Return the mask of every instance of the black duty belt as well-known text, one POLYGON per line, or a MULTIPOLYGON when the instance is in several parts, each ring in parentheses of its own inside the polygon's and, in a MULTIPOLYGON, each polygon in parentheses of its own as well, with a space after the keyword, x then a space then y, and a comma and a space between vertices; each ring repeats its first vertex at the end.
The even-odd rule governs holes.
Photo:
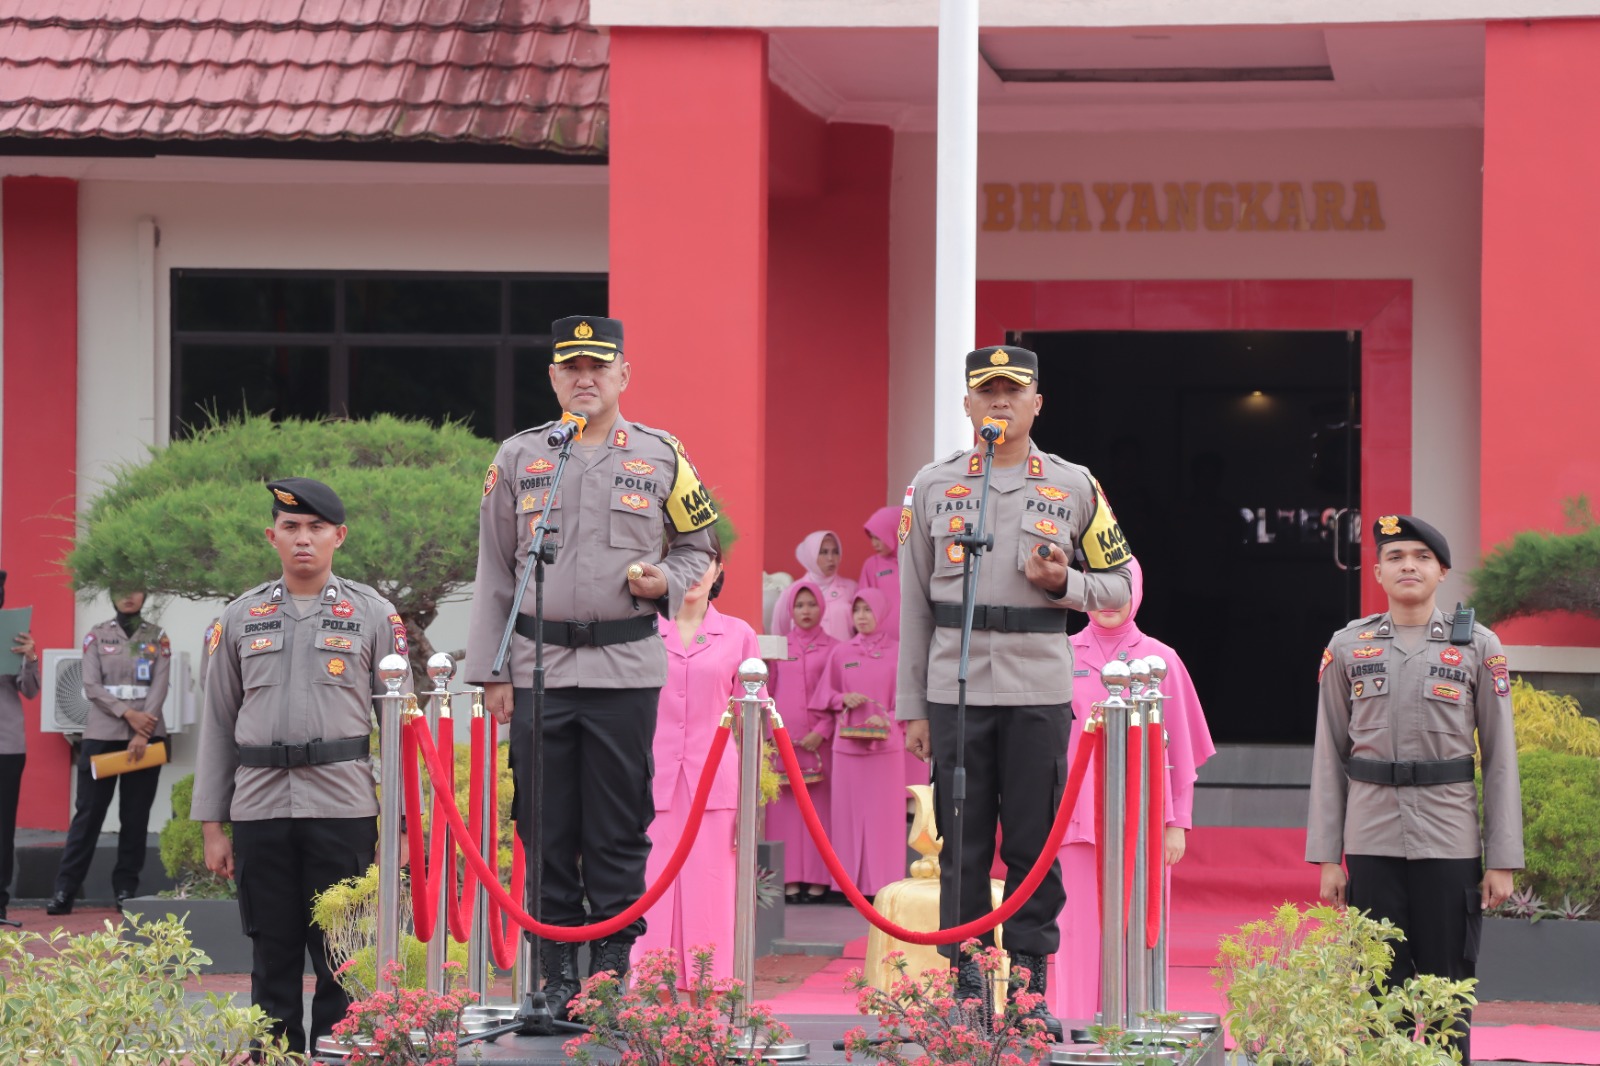
MULTIPOLYGON (((573 620, 555 621, 545 620, 543 624, 543 638, 546 643, 568 648, 589 647, 601 647, 638 641, 658 634, 656 615, 643 615, 632 618, 620 620, 577 621, 573 620)), ((537 639, 533 616, 519 613, 515 625, 516 632, 529 639, 537 639)))
MULTIPOLYGON (((979 604, 974 607, 973 626, 975 630, 1023 633, 1065 633, 1068 613, 1064 610, 979 604)), ((941 602, 933 604, 933 616, 936 627, 960 628, 963 622, 961 604, 941 602)))
POLYGON ((266 745, 240 747, 240 765, 250 767, 288 768, 320 765, 365 759, 370 753, 370 736, 362 736, 330 740, 316 739, 305 744, 289 745, 278 743, 266 745))
POLYGON ((1353 758, 1348 760, 1347 774, 1351 780, 1395 786, 1423 786, 1473 781, 1475 772, 1475 759, 1469 756, 1453 760, 1390 762, 1353 758))

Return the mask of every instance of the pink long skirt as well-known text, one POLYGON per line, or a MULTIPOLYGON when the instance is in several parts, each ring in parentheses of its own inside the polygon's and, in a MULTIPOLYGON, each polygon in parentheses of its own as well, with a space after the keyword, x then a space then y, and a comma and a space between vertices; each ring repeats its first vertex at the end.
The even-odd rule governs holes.
MULTIPOLYGON (((693 972, 692 949, 708 944, 716 948, 711 974, 714 979, 732 977, 736 859, 734 850, 736 811, 729 809, 706 810, 697 837, 678 877, 646 915, 648 930, 638 939, 632 956, 635 962, 648 950, 674 948, 680 955, 680 988, 687 988, 693 972)), ((653 845, 647 862, 646 884, 653 885, 681 839, 693 795, 687 780, 680 778, 671 809, 657 810, 649 831, 653 845)))
MULTIPOLYGON (((801 815, 798 803, 786 779, 779 800, 767 808, 766 835, 769 840, 782 840, 785 845, 785 868, 783 875, 784 882, 829 885, 831 878, 801 815)), ((832 838, 832 744, 826 741, 813 754, 796 746, 796 754, 802 768, 821 766, 825 772, 824 780, 807 786, 808 793, 823 827, 832 838)))
POLYGON ((891 740, 883 752, 859 755, 834 751, 834 778, 832 786, 832 827, 831 840, 844 868, 864 895, 871 896, 890 883, 906 877, 906 793, 904 787, 904 759, 900 747, 891 740))

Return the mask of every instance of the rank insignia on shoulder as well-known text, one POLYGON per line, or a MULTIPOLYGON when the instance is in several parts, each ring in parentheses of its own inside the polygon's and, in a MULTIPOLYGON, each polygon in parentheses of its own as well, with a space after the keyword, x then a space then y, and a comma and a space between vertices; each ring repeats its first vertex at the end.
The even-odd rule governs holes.
POLYGON ((628 493, 620 497, 620 502, 631 509, 636 510, 640 510, 647 509, 650 505, 650 501, 642 495, 637 493, 628 493))
POLYGON ((615 431, 613 439, 613 446, 619 448, 626 448, 628 444, 628 435, 626 431, 620 428, 615 431))
POLYGON ((542 457, 539 457, 525 467, 525 472, 535 474, 547 472, 554 468, 554 464, 542 457))
POLYGON ((953 564, 960 564, 964 559, 964 549, 962 545, 956 543, 952 543, 946 546, 947 559, 953 564))
POLYGON ((1330 649, 1325 648, 1322 654, 1317 676, 1320 682, 1327 668, 1334 661, 1334 657, 1330 649))
POLYGON ((499 473, 497 464, 491 463, 488 468, 483 483, 483 495, 486 496, 493 490, 497 483, 499 478, 499 473))
POLYGON ((1044 498, 1053 502, 1059 502, 1068 498, 1071 494, 1067 491, 1054 486, 1045 485, 1035 486, 1035 491, 1044 498))
POLYGON ((642 476, 653 473, 656 469, 655 465, 640 459, 626 460, 622 465, 624 469, 631 473, 642 476))
POLYGON ((1042 459, 1037 456, 1030 456, 1027 465, 1027 476, 1031 478, 1042 478, 1044 475, 1042 463, 1042 459))
POLYGON ((1457 648, 1452 646, 1442 650, 1440 654, 1440 659, 1442 663, 1452 666, 1459 666, 1463 659, 1461 651, 1457 648))
POLYGON ((341 600, 332 607, 332 613, 336 616, 342 618, 348 618, 352 616, 354 612, 354 608, 350 601, 346 600, 341 600))
POLYGON ((338 657, 329 660, 326 667, 327 671, 331 676, 338 677, 343 675, 347 669, 347 665, 344 659, 338 657))
POLYGON ((1365 659, 1377 657, 1383 654, 1383 648, 1376 646, 1364 646, 1353 650, 1352 655, 1358 659, 1365 659))
POLYGON ((278 609, 279 605, 271 602, 252 606, 248 609, 251 616, 259 617, 274 614, 278 609))
POLYGON ((960 499, 971 495, 972 490, 964 485, 958 484, 946 489, 944 494, 949 498, 960 499))
POLYGON ((1047 536, 1054 536, 1058 535, 1060 531, 1054 522, 1047 519, 1042 519, 1035 523, 1035 528, 1038 532, 1047 536))
POLYGON ((981 454, 974 453, 969 459, 967 469, 967 475, 977 475, 982 473, 983 467, 983 462, 981 454))
POLYGON ((208 630, 206 640, 207 654, 210 655, 215 652, 220 643, 223 627, 221 621, 217 620, 212 623, 208 630))

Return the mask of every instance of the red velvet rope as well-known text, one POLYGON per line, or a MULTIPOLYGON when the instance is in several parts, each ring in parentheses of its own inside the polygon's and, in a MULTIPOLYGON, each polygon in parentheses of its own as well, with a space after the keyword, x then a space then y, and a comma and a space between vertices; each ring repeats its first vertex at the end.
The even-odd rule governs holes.
MULTIPOLYGON (((430 842, 423 827, 420 776, 415 735, 427 725, 419 717, 420 727, 402 730, 402 753, 404 784, 404 807, 406 814, 413 926, 416 937, 426 943, 432 939, 437 911, 437 876, 429 876, 428 854, 430 842)), ((442 844, 443 833, 434 833, 432 838, 442 844)), ((436 860, 431 868, 436 873, 439 867, 436 860)))
MULTIPOLYGON (((472 898, 469 882, 471 877, 470 871, 458 871, 454 848, 447 845, 447 857, 439 868, 444 875, 447 898, 447 923, 449 935, 459 943, 466 943, 470 937, 472 898)), ((455 747, 453 718, 441 718, 439 725, 439 749, 452 753, 448 763, 449 779, 443 790, 453 797, 455 793, 455 747)), ((472 769, 469 769, 469 811, 468 828, 477 840, 482 821, 481 805, 472 804, 472 769)), ((435 795, 432 825, 439 825, 439 802, 435 795)), ((471 748, 471 758, 475 760, 481 752, 475 743, 471 748)), ((474 727, 473 736, 479 732, 474 727)))
POLYGON ((777 727, 772 731, 791 787, 806 825, 830 873, 855 908, 875 927, 894 938, 911 944, 934 945, 958 943, 989 932, 1012 916, 1032 895, 1057 860, 1075 802, 1089 764, 1090 746, 1098 747, 1098 733, 1086 733, 1073 762, 1059 808, 1042 852, 1016 891, 986 916, 953 928, 931 932, 908 929, 885 918, 866 900, 836 855, 812 804, 794 748, 785 727, 777 727))
MULTIPOLYGON (((579 926, 552 926, 537 921, 527 914, 499 883, 497 871, 492 870, 476 846, 451 796, 443 796, 444 814, 459 843, 461 853, 483 881, 490 895, 517 925, 547 939, 565 943, 585 942, 609 936, 634 922, 655 904, 678 875, 697 836, 715 777, 716 769, 727 746, 730 729, 724 725, 716 731, 686 822, 683 835, 657 881, 649 887, 641 898, 619 915, 597 923, 579 926)), ((431 738, 414 718, 404 724, 403 734, 421 755, 432 777, 437 780, 444 776, 438 752, 431 738)), ((412 833, 420 833, 420 827, 409 828, 412 833)))
MULTIPOLYGON (((492 895, 488 900, 488 925, 491 953, 496 966, 508 970, 514 966, 520 934, 515 923, 506 921, 503 910, 492 895)), ((498 721, 490 714, 479 720, 486 722, 488 746, 495 752, 494 770, 488 779, 489 802, 497 829, 491 840, 489 865, 497 874, 494 883, 498 883, 499 857, 498 814, 498 721)), ((513 899, 525 899, 526 871, 526 857, 520 838, 513 834, 512 851, 512 873, 510 894, 513 899)), ((476 879, 476 869, 469 862, 467 871, 476 879)))
POLYGON ((1150 782, 1150 804, 1147 813, 1147 917, 1145 935, 1146 948, 1155 948, 1158 939, 1162 920, 1161 901, 1165 875, 1164 818, 1165 790, 1165 730, 1157 723, 1151 723, 1148 754, 1147 777, 1150 782))

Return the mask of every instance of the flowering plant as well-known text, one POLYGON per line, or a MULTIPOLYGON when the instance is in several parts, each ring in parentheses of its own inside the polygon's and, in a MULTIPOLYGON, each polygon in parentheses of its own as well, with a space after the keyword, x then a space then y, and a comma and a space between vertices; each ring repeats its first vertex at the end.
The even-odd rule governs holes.
POLYGON ((936 1063, 962 1063, 974 1066, 1020 1066, 1048 1061, 1053 1046, 1042 1021, 1026 1016, 1043 1002, 1043 996, 1027 991, 1028 970, 1018 967, 1001 977, 1007 954, 996 947, 982 948, 975 939, 961 945, 969 960, 977 963, 986 992, 1003 982, 1007 993, 1003 1010, 995 1013, 992 994, 956 1001, 956 969, 932 969, 910 976, 903 952, 891 952, 885 959, 896 973, 887 992, 869 985, 859 968, 848 975, 848 986, 858 992, 857 1011, 878 1018, 878 1035, 870 1037, 862 1026, 844 1034, 847 1059, 859 1054, 901 1066, 929 1066, 936 1063), (903 1049, 910 1044, 921 1048, 922 1054, 913 1058, 903 1049))
POLYGON ((740 1012, 746 998, 742 981, 711 979, 713 948, 701 946, 692 949, 693 972, 687 995, 679 990, 678 952, 668 949, 648 951, 633 969, 631 987, 625 988, 615 975, 605 970, 586 979, 579 994, 568 1005, 568 1013, 592 1026, 590 1032, 567 1042, 563 1051, 577 1063, 594 1063, 596 1047, 619 1052, 622 1066, 719 1066, 733 1058, 759 1060, 767 1049, 790 1038, 790 1030, 775 1019, 769 1007, 755 1004, 740 1012))
MULTIPOLYGON (((381 989, 352 1003, 345 1018, 334 1025, 333 1034, 341 1044, 354 1050, 375 1066, 456 1066, 461 1012, 479 997, 471 990, 454 987, 465 969, 457 961, 444 964, 444 993, 433 993, 425 989, 400 987, 405 971, 399 962, 390 962, 382 975, 390 990, 381 989)), ((354 960, 345 963, 341 971, 355 964, 354 960)))
POLYGON ((1090 1039, 1099 1044, 1104 1053, 1116 1062, 1125 1066, 1162 1066, 1174 1061, 1160 1052, 1174 1048, 1178 1050, 1177 1065, 1182 1066, 1196 1062, 1206 1049, 1205 1042, 1195 1033, 1180 1029, 1178 1025, 1182 1016, 1176 1012, 1160 1012, 1148 1011, 1137 1015, 1144 1024, 1142 1029, 1130 1032, 1117 1025, 1095 1025, 1088 1028, 1090 1039))

